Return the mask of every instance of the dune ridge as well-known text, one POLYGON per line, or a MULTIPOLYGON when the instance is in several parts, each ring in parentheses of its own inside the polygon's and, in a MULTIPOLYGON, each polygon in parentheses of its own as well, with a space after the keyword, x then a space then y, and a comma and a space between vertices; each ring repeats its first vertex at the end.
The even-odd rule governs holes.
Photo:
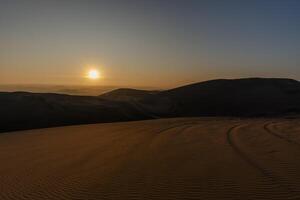
POLYGON ((164 91, 150 91, 131 89, 127 88, 119 89, 97 96, 77 96, 46 93, 39 93, 17 92, 10 93, 6 92, 0 92, 0 132, 21 130, 79 124, 100 123, 141 120, 161 118, 182 117, 201 117, 205 116, 226 117, 281 117, 291 115, 296 116, 300 116, 300 82, 290 79, 268 78, 248 78, 244 79, 224 79, 201 82, 180 87, 164 91))

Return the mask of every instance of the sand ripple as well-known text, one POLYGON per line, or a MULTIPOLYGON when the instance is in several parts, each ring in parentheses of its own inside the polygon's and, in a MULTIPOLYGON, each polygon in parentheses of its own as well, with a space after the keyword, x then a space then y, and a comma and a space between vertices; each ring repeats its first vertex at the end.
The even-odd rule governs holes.
POLYGON ((214 118, 181 118, 122 123, 98 124, 44 129, 0 134, 0 200, 69 199, 85 200, 150 199, 241 199, 300 199, 300 121, 296 119, 257 119, 249 120, 214 118))

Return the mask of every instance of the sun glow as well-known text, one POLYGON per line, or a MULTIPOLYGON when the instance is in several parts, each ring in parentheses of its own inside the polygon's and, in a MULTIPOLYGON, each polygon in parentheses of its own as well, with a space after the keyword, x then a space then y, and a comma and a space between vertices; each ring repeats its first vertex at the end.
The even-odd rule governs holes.
POLYGON ((95 80, 95 79, 99 79, 100 78, 100 74, 98 70, 94 69, 90 69, 92 70, 89 70, 87 74, 87 78, 95 80))

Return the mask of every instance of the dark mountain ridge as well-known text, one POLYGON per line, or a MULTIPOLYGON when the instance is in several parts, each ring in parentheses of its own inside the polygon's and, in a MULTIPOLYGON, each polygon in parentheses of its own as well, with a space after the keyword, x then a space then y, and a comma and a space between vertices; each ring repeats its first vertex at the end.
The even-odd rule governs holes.
POLYGON ((123 121, 139 120, 155 118, 170 117, 222 116, 246 117, 296 115, 300 114, 300 82, 291 79, 261 78, 248 78, 246 79, 223 79, 207 81, 184 86, 160 92, 156 91, 148 91, 129 89, 121 89, 115 90, 97 97, 87 96, 77 96, 46 93, 10 92, 0 92, 0 132, 16 130, 79 124, 123 121))
POLYGON ((161 113, 170 116, 258 116, 279 115, 291 113, 296 113, 300 112, 300 82, 290 79, 262 78, 248 78, 246 79, 223 79, 207 81, 184 86, 161 92, 157 96, 146 99, 143 100, 145 104, 154 104, 162 99, 166 99, 173 104, 171 110, 161 110, 161 113))
POLYGON ((27 129, 49 127, 67 125, 105 122, 125 121, 146 119, 147 117, 128 103, 126 102, 116 102, 92 96, 78 96, 57 94, 43 93, 11 92, 0 92, 0 119, 1 123, 0 128, 0 132, 6 131, 27 129))
POLYGON ((106 99, 117 101, 125 101, 136 100, 140 100, 144 98, 148 97, 151 95, 159 93, 159 91, 152 91, 135 89, 127 88, 119 88, 103 94, 98 97, 100 97, 106 99))

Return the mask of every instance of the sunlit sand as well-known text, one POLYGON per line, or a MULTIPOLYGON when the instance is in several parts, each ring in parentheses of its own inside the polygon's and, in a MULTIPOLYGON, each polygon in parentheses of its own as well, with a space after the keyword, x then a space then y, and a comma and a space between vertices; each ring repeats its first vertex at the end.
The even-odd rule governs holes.
POLYGON ((7 133, 0 134, 0 200, 35 199, 132 199, 257 199, 297 199, 300 194, 299 188, 300 182, 300 139, 299 135, 300 121, 291 119, 265 119, 247 120, 219 118, 183 118, 179 119, 167 119, 117 123, 72 126, 7 133))

